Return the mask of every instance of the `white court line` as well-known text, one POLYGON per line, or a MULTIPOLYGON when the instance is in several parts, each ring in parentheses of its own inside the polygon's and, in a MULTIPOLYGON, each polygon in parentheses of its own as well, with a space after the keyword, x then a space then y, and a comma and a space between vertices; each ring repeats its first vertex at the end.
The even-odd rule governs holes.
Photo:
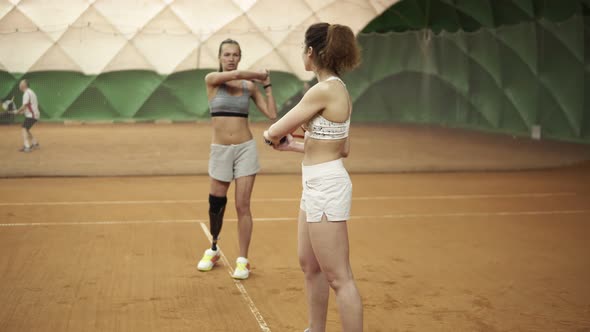
MULTIPOLYGON (((235 279, 231 278, 246 302, 251 312, 254 316, 259 325, 261 331, 266 332, 271 332, 271 330, 268 326, 263 317, 251 298, 240 280, 235 279)), ((218 250, 220 250, 220 255, 223 262, 226 266, 230 277, 232 276, 231 266, 229 262, 221 249, 221 248, 218 244, 218 250)), ((204 222, 200 222, 201 227, 206 236, 210 242, 212 242, 212 238, 209 231, 204 222)))
POLYGON ((466 212, 422 214, 404 214, 388 215, 372 217, 352 217, 351 219, 369 218, 382 219, 394 219, 417 218, 447 217, 478 217, 511 216, 524 216, 547 215, 560 215, 583 214, 590 214, 590 210, 554 210, 552 211, 525 211, 503 212, 466 212))
POLYGON ((89 221, 67 222, 54 222, 48 223, 42 222, 20 223, 1 223, 0 227, 39 226, 66 226, 89 225, 132 225, 136 224, 140 225, 145 224, 172 224, 195 223, 202 222, 205 220, 192 219, 188 219, 184 220, 180 219, 174 219, 170 220, 138 220, 104 221, 89 221))
MULTIPOLYGON (((399 219, 449 217, 492 217, 515 216, 555 215, 590 214, 590 210, 550 210, 546 211, 515 211, 493 212, 461 212, 439 213, 392 214, 388 215, 362 216, 351 216, 350 220, 367 219, 399 219)), ((204 223, 209 221, 198 219, 171 219, 169 220, 151 220, 107 221, 66 222, 45 223, 41 222, 21 223, 0 223, 0 227, 15 227, 38 226, 65 226, 88 225, 122 225, 145 224, 169 224, 204 223)), ((296 221, 296 217, 273 217, 269 218, 254 218, 255 221, 265 222, 296 221)), ((233 222, 237 221, 236 218, 228 218, 224 221, 233 222)))
MULTIPOLYGON (((474 199, 497 198, 538 198, 572 196, 576 196, 576 192, 550 192, 548 193, 526 193, 504 194, 465 194, 410 196, 393 196, 353 197, 353 201, 368 201, 375 200, 379 201, 386 200, 451 200, 474 199)), ((208 203, 208 200, 124 200, 118 201, 114 200, 112 201, 67 201, 45 202, 8 202, 0 203, 0 206, 57 206, 80 205, 138 205, 161 204, 203 204, 208 203)), ((251 202, 296 202, 301 200, 298 196, 293 198, 257 198, 251 199, 251 202)))

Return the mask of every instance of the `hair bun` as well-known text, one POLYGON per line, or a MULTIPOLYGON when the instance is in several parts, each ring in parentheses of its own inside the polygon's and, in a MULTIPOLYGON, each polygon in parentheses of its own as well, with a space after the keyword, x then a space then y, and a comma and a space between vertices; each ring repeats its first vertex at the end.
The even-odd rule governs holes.
POLYGON ((305 43, 306 47, 312 47, 315 57, 315 64, 319 67, 329 69, 338 75, 344 72, 355 68, 360 62, 360 50, 353 32, 348 26, 337 24, 330 24, 323 22, 311 25, 307 30, 305 34, 305 43))
POLYGON ((325 66, 333 70, 337 74, 353 69, 359 65, 360 61, 360 51, 354 33, 348 26, 337 24, 332 24, 327 28, 326 45, 323 54, 321 54, 322 62, 324 62, 325 66))

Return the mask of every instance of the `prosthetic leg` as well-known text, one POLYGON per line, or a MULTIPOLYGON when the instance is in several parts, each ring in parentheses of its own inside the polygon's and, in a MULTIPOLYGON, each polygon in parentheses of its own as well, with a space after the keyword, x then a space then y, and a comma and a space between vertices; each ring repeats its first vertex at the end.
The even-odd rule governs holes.
POLYGON ((227 197, 220 197, 209 195, 209 200, 210 206, 209 210, 210 224, 210 231, 212 238, 212 248, 206 250, 202 258, 197 265, 197 269, 200 271, 210 271, 220 258, 220 252, 217 247, 217 243, 222 226, 225 209, 227 201, 227 197))
POLYGON ((220 197, 209 195, 209 205, 210 203, 209 211, 210 227, 210 231, 212 238, 212 245, 211 249, 215 251, 217 250, 217 243, 220 232, 222 228, 224 212, 227 201, 227 197, 220 197))

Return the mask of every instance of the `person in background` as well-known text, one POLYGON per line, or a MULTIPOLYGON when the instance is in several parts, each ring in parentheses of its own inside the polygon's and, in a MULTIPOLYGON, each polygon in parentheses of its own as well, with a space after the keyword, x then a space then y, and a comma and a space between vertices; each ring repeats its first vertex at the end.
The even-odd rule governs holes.
POLYGON ((38 105, 38 100, 34 91, 30 88, 27 80, 24 79, 20 81, 19 86, 20 91, 23 92, 22 104, 21 108, 17 110, 16 114, 24 114, 25 118, 22 127, 22 134, 24 142, 23 147, 18 151, 27 153, 40 147, 38 142, 31 132, 31 129, 40 117, 40 113, 38 105))

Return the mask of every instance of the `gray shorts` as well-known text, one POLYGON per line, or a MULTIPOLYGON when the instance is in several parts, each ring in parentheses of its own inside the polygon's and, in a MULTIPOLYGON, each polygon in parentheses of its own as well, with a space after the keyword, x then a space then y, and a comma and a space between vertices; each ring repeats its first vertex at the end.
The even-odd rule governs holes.
POLYGON ((230 182, 236 178, 253 175, 260 171, 256 142, 252 140, 239 144, 233 145, 229 145, 211 144, 210 151, 209 165, 208 172, 210 177, 223 182, 230 182))

